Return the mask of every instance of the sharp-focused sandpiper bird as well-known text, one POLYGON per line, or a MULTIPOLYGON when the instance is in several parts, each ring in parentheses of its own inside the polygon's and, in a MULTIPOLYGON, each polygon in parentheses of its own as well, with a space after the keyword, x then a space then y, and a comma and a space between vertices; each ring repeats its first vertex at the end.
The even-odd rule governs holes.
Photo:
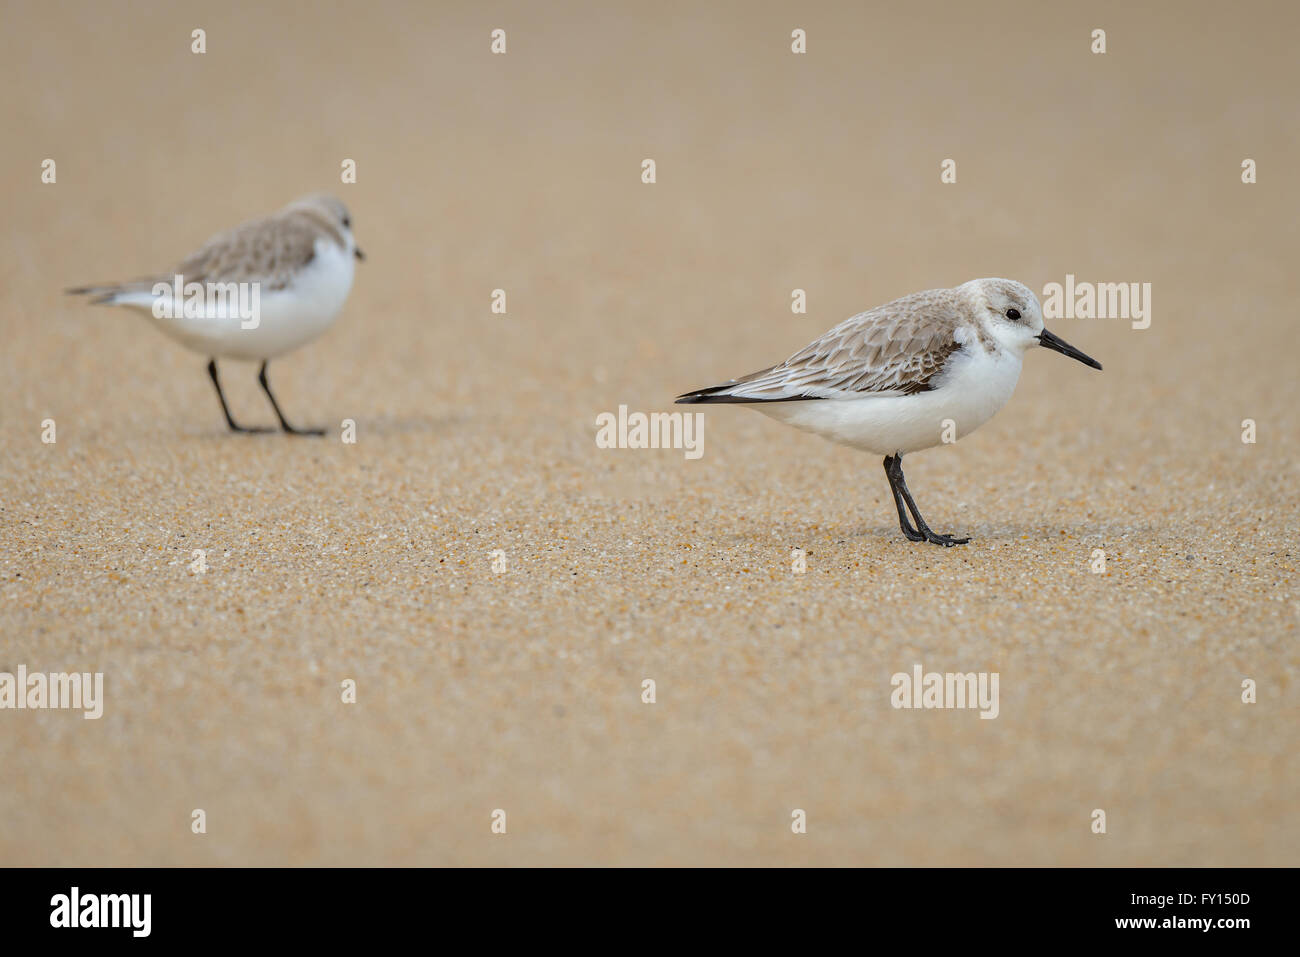
POLYGON ((338 317, 352 286, 355 262, 365 258, 353 239, 351 217, 343 204, 332 196, 320 194, 299 199, 278 212, 216 235, 170 272, 128 282, 88 286, 67 290, 73 294, 92 296, 92 303, 123 306, 140 310, 163 331, 187 347, 209 358, 207 368, 230 430, 238 432, 270 432, 274 429, 240 426, 231 415, 218 377, 217 358, 261 362, 258 380, 285 432, 297 435, 322 435, 323 429, 297 429, 287 421, 268 384, 267 363, 309 342, 325 331, 338 317))
POLYGON ((922 517, 905 482, 901 462, 904 454, 943 444, 946 433, 967 434, 991 418, 1009 399, 1018 380, 1025 351, 1034 346, 1046 347, 1099 370, 1102 365, 1045 329, 1040 304, 1030 288, 1011 279, 976 279, 954 288, 920 291, 848 319, 783 362, 727 383, 678 396, 677 403, 739 403, 832 441, 884 456, 884 466, 905 538, 951 547, 970 540, 933 532, 922 517))

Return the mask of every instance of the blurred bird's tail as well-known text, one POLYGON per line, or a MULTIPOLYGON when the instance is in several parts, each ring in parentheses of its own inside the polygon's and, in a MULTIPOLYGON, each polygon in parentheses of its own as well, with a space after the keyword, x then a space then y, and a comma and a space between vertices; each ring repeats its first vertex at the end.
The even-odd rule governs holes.
POLYGON ((92 297, 88 300, 92 304, 115 304, 126 301, 134 304, 141 296, 150 295, 154 284, 153 280, 139 280, 125 283, 92 285, 65 289, 66 294, 92 297))

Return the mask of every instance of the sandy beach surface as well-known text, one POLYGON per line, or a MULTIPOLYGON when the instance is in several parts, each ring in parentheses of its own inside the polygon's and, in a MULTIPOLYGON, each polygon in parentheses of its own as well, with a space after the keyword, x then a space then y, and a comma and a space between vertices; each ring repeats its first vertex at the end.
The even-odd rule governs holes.
MULTIPOLYGON (((1071 12, 1033 3, 876 9, 857 4, 5 3, 0 8, 0 184, 0 672, 103 672, 103 717, 64 710, 0 710, 0 865, 720 865, 1293 865, 1297 863, 1297 533, 1300 140, 1295 8, 1284 4, 1096 4, 1071 12), (913 291, 1004 275, 1041 289, 1075 280, 1151 284, 1149 328, 1123 318, 1056 318, 1048 327, 1105 364, 1100 373, 1043 350, 1031 353, 1008 407, 959 444, 908 457, 908 481, 931 524, 974 541, 949 551, 901 538, 880 461, 734 407, 706 409, 703 452, 597 448, 596 417, 607 411, 673 411, 672 396, 775 363, 851 314, 913 291), (134 316, 65 297, 64 287, 167 269, 211 234, 320 189, 347 201, 367 260, 335 328, 270 368, 287 415, 330 430, 327 439, 229 435, 199 357, 134 316), (890 676, 924 670, 999 674, 1000 711, 894 709, 890 676), (507 54, 490 53, 492 29, 507 31, 507 54), (1089 52, 1093 29, 1107 30, 1106 54, 1089 52), (791 53, 793 29, 806 30, 808 53, 791 53)), ((237 418, 273 423, 250 364, 221 367, 237 418)))

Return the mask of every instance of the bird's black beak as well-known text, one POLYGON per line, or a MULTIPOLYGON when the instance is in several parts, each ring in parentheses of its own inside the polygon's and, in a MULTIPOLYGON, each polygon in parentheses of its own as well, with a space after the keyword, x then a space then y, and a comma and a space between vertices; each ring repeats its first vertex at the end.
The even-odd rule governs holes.
POLYGON ((1102 369, 1101 364, 1045 329, 1036 337, 1041 345, 1047 348, 1079 361, 1098 370, 1102 369))
POLYGON ((365 255, 359 247, 354 249, 355 258, 360 261, 365 261, 366 258, 365 255))

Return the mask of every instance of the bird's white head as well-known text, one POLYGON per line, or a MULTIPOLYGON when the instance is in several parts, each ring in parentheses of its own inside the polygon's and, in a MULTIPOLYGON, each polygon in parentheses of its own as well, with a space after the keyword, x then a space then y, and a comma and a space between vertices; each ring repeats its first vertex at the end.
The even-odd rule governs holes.
POLYGON ((1096 369, 1102 368, 1099 363, 1046 330, 1041 308, 1038 299, 1030 288, 1017 281, 999 278, 987 278, 969 281, 958 289, 972 309, 983 330, 1003 348, 1020 357, 1032 346, 1042 346, 1076 359, 1096 369))
POLYGON ((352 221, 349 211, 343 203, 332 195, 321 193, 307 196, 293 202, 287 209, 304 212, 330 231, 338 234, 344 247, 353 251, 356 259, 364 260, 365 256, 356 244, 352 231, 352 221))

